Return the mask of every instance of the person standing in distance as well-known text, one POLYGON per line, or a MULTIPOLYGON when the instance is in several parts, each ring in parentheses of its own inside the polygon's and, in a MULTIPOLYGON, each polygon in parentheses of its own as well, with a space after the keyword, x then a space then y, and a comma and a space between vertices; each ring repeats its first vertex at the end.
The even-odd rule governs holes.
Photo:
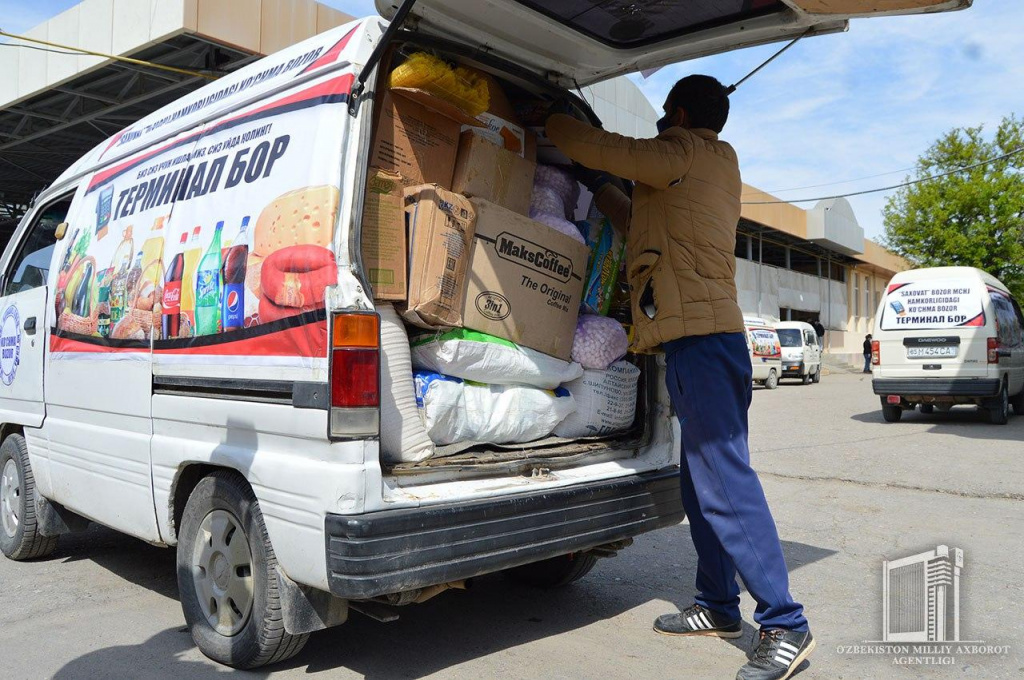
POLYGON ((815 334, 817 338, 819 349, 824 350, 824 338, 826 329, 819 319, 817 319, 813 322, 812 327, 814 328, 815 334))
POLYGON ((864 366, 863 373, 871 373, 872 345, 872 334, 866 334, 863 346, 864 366))
POLYGON ((737 680, 782 680, 789 677, 816 646, 801 606, 790 594, 788 572, 777 531, 760 482, 749 461, 748 412, 752 392, 751 371, 735 284, 735 243, 742 187, 736 151, 718 138, 729 114, 728 90, 712 76, 692 75, 677 82, 667 97, 655 139, 636 139, 607 132, 564 114, 550 115, 545 132, 558 149, 578 164, 577 177, 594 193, 597 206, 627 238, 627 270, 635 335, 633 351, 663 350, 667 357, 667 384, 682 432, 681 480, 682 498, 698 559, 695 602, 680 613, 662 615, 654 624, 655 631, 668 635, 736 638, 742 636, 737 573, 756 602, 754 621, 761 627, 752 659, 739 670, 737 680), (635 181, 631 199, 611 181, 613 176, 635 181))

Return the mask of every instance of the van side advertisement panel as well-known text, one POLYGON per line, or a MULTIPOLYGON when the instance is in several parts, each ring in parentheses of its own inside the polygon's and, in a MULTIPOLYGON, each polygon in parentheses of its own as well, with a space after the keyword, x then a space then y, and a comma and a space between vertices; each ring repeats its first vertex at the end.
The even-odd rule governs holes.
POLYGON ((95 352, 154 351, 161 354, 326 357, 325 289, 337 282, 337 266, 331 244, 340 201, 341 152, 352 73, 325 78, 237 112, 89 176, 69 215, 69 236, 57 246, 61 252, 54 264, 53 352, 95 352))
POLYGON ((767 359, 781 359, 781 348, 777 333, 773 330, 767 329, 749 328, 749 334, 752 347, 753 356, 758 358, 767 359))
POLYGON ((882 312, 879 328, 886 331, 897 330, 935 330, 962 327, 983 327, 986 322, 984 309, 985 287, 972 281, 960 279, 956 280, 937 280, 918 283, 894 284, 888 288, 882 312))

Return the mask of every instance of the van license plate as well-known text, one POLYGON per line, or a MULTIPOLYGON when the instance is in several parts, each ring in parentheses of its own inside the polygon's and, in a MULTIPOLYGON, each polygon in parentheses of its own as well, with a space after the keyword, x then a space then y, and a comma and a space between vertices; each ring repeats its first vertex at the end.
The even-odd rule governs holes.
POLYGON ((907 348, 907 358, 957 357, 957 346, 912 346, 907 348))

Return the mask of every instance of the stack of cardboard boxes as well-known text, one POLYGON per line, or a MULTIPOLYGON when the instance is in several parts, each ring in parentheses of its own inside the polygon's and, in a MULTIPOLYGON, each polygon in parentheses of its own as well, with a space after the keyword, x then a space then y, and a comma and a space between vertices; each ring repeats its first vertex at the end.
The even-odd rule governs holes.
POLYGON ((427 329, 463 327, 491 334, 564 360, 569 359, 586 276, 588 247, 528 217, 536 160, 536 137, 516 123, 515 113, 497 82, 490 78, 491 102, 488 111, 473 119, 449 103, 424 91, 393 87, 383 97, 378 109, 362 226, 363 263, 376 299, 394 301, 408 323, 427 329))

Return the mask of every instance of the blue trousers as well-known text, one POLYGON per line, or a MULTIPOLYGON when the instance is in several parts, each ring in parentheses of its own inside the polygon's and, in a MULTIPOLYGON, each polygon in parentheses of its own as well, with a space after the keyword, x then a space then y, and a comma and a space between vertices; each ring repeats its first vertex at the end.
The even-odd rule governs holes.
POLYGON ((736 333, 683 338, 664 344, 668 364, 667 385, 682 431, 681 482, 683 506, 687 514, 698 559, 695 602, 734 619, 740 619, 737 573, 756 602, 754 620, 762 628, 783 628, 802 632, 809 629, 802 606, 790 596, 788 574, 777 530, 758 477, 750 465, 748 442, 748 410, 751 399, 751 364, 743 335, 736 333))

